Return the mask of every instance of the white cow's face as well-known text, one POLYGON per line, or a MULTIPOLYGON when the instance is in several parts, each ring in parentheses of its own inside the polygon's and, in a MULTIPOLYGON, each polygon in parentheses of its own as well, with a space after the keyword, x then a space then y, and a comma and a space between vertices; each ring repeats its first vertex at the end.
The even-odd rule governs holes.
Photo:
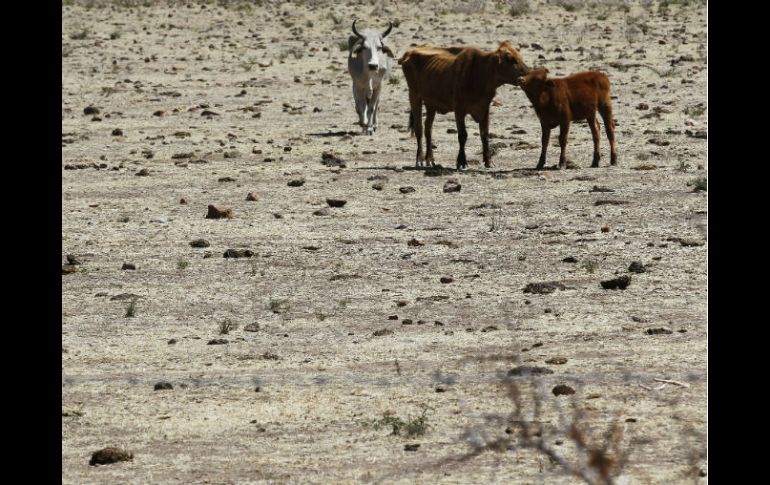
POLYGON ((369 35, 362 38, 351 36, 349 40, 353 45, 352 54, 361 59, 361 64, 367 67, 371 71, 377 71, 383 69, 387 64, 386 56, 392 56, 392 52, 388 47, 384 45, 383 41, 379 36, 369 35))

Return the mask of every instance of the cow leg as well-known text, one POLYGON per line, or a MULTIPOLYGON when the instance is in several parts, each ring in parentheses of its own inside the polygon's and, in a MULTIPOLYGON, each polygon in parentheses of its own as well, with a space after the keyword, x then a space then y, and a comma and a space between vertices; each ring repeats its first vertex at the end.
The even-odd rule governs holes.
POLYGON ((560 128, 559 139, 561 151, 560 155, 559 168, 561 169, 565 169, 567 164, 566 149, 570 124, 569 120, 560 124, 560 128))
POLYGON ((366 126, 366 122, 365 118, 366 114, 366 89, 358 87, 354 83, 353 88, 353 94, 355 102, 356 109, 359 119, 359 124, 362 128, 366 126))
POLYGON ((479 123, 481 141, 482 143, 483 159, 486 169, 494 166, 489 145, 489 111, 487 110, 484 114, 479 123))
POLYGON ((435 166, 434 159, 432 140, 432 127, 434 120, 435 115, 435 111, 431 109, 426 107, 425 132, 426 144, 426 148, 427 152, 426 161, 430 163, 431 166, 435 166))
POLYGON ((377 116, 379 101, 380 90, 379 87, 375 89, 374 88, 371 99, 369 102, 369 114, 370 114, 368 126, 368 133, 371 134, 377 129, 377 116))
POLYGON ((541 150, 541 154, 536 169, 540 170, 544 167, 546 160, 546 154, 549 141, 550 137, 551 128, 546 127, 546 126, 541 124, 542 133, 541 142, 542 145, 541 150))
POLYGON ((600 134, 598 120, 595 115, 587 119, 592 135, 594 147, 593 160, 591 167, 595 168, 599 167, 600 157, 601 159, 600 148, 600 134))
POLYGON ((417 146, 416 165, 421 166, 425 159, 422 144, 422 102, 416 95, 410 92, 410 102, 411 112, 410 116, 416 139, 417 139, 417 146))
POLYGON ((611 149, 611 165, 617 165, 617 149, 614 131, 615 126, 610 102, 608 100, 606 104, 599 104, 599 111, 604 123, 606 134, 607 134, 611 149))
POLYGON ((465 118, 466 114, 462 112, 456 111, 455 114, 458 134, 459 148, 457 159, 457 170, 467 169, 467 161, 465 151, 465 146, 467 139, 467 132, 465 124, 465 118))

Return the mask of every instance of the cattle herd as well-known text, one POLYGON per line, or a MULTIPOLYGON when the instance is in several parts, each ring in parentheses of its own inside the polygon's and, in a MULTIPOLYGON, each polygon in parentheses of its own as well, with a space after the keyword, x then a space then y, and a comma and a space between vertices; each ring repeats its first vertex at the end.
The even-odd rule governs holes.
MULTIPOLYGON (((592 71, 579 73, 563 78, 548 78, 548 70, 528 68, 521 55, 509 42, 503 41, 495 51, 484 51, 472 46, 439 47, 425 44, 409 50, 398 60, 408 84, 410 111, 409 127, 417 140, 416 166, 420 166, 427 162, 435 167, 432 140, 432 127, 436 113, 455 113, 459 146, 456 164, 458 171, 468 168, 465 150, 467 138, 465 119, 468 114, 479 124, 484 164, 488 168, 494 165, 489 144, 489 111, 497 88, 504 84, 519 85, 534 107, 542 128, 542 147, 537 169, 544 169, 551 128, 559 127, 560 157, 558 168, 567 167, 566 146, 571 121, 586 120, 591 130, 594 146, 592 167, 598 167, 600 159, 600 130, 596 113, 602 116, 611 149, 611 165, 617 164, 617 150, 614 133, 615 123, 612 114, 609 79, 604 73, 592 71), (422 142, 422 105, 426 107, 425 128, 425 154, 422 142)), ((359 33, 354 20, 349 41, 348 67, 352 78, 355 106, 363 132, 370 135, 377 129, 377 114, 382 83, 390 71, 394 53, 384 42, 393 27, 393 23, 382 33, 370 30, 359 33)))

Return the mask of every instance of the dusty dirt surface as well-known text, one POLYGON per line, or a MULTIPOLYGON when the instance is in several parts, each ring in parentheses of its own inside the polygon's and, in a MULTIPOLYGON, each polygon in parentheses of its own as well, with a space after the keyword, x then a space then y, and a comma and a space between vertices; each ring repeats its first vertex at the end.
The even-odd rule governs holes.
MULTIPOLYGON (((513 17, 510 4, 470 2, 296 3, 254 5, 195 3, 152 5, 65 3, 62 7, 62 332, 62 483, 581 483, 555 460, 524 447, 503 381, 521 382, 524 420, 541 427, 544 442, 579 468, 592 471, 565 429, 576 418, 595 448, 612 422, 620 423, 620 449, 630 452, 616 483, 705 483, 707 398, 707 192, 694 189, 707 176, 706 9, 702 2, 659 2, 532 3, 532 11, 513 17), (468 172, 415 170, 416 141, 408 136, 408 88, 397 65, 382 95, 379 130, 372 137, 359 134, 343 43, 356 14, 361 28, 386 29, 388 19, 398 22, 388 40, 397 56, 417 44, 496 46, 509 39, 530 66, 546 66, 555 77, 593 68, 606 72, 612 83, 620 165, 610 168, 608 142, 603 135, 601 168, 591 169, 592 138, 586 123, 572 124, 568 153, 577 169, 534 171, 540 148, 540 124, 524 93, 515 85, 500 88, 490 113, 496 168, 482 168, 477 126, 469 117, 468 172), (128 450, 134 460, 89 467, 91 453, 109 445, 128 450), (627 289, 604 289, 600 282, 630 275, 627 289), (208 205, 232 210, 231 218, 207 219, 208 205), (334 151, 346 167, 322 165, 323 152, 334 151), (393 436, 396 417, 414 426, 393 436), (548 368, 534 373, 507 371, 522 365, 548 368), (462 190, 444 193, 443 186, 455 177, 462 190), (345 199, 344 207, 330 207, 326 199, 345 199), (576 390, 553 395, 558 384, 576 390)), ((457 145, 453 115, 438 115, 434 128, 437 163, 454 169, 457 145)), ((547 167, 558 163, 558 133, 552 135, 547 167)))

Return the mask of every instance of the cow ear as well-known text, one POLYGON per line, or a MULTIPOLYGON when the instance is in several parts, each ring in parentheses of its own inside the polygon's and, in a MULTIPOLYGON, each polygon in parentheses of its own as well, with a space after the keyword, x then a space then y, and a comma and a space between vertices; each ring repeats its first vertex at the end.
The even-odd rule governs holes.
POLYGON ((349 50, 351 50, 352 51, 355 46, 355 45, 359 39, 357 36, 353 35, 351 35, 350 37, 349 35, 348 42, 349 50))

